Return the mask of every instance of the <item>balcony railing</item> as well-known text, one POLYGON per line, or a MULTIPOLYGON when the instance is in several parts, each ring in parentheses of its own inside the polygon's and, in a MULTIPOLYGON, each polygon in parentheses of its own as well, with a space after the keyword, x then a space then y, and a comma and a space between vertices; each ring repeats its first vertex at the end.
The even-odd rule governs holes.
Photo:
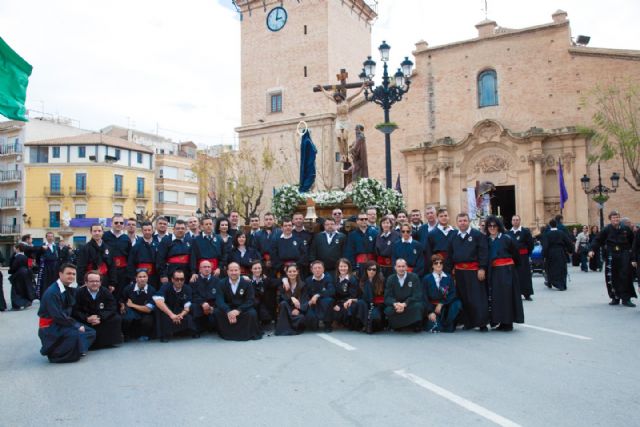
POLYGON ((18 182, 22 179, 22 175, 21 171, 17 170, 10 170, 6 171, 0 171, 0 182, 4 183, 7 182, 18 182))
POLYGON ((0 209, 5 208, 20 208, 21 204, 21 198, 9 198, 4 197, 0 198, 0 209))
POLYGON ((23 150, 22 144, 17 143, 19 144, 4 144, 0 145, 0 156, 6 156, 20 154, 24 151, 23 150))
POLYGON ((119 190, 114 189, 112 194, 114 199, 124 199, 128 198, 128 190, 123 190, 125 189, 119 190))
POLYGON ((136 192, 136 194, 135 198, 139 200, 148 200, 151 198, 150 193, 151 192, 136 192))
POLYGON ((0 235, 19 235, 21 231, 21 226, 18 224, 0 224, 0 235))
POLYGON ((63 197, 64 195, 62 188, 58 188, 44 187, 44 195, 47 197, 63 197))
POLYGON ((88 187, 83 188, 73 187, 69 187, 69 195, 72 197, 81 197, 88 198, 90 194, 89 189, 88 187))

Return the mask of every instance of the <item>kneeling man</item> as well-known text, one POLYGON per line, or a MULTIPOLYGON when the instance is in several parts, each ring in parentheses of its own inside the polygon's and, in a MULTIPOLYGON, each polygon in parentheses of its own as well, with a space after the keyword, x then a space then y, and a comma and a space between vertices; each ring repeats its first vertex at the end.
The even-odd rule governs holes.
POLYGON ((174 334, 184 332, 192 334, 193 338, 198 337, 194 322, 190 310, 192 303, 192 290, 190 286, 185 286, 185 272, 180 269, 176 269, 171 272, 170 278, 171 282, 163 284, 159 291, 152 297, 158 310, 155 310, 157 335, 163 343, 169 342, 174 334))
POLYGON ((421 281, 416 274, 407 272, 407 264, 404 259, 398 258, 395 263, 395 273, 387 278, 384 295, 385 309, 385 314, 389 322, 389 327, 393 329, 398 329, 410 327, 417 332, 422 331, 423 307, 422 297, 423 298, 421 281))
POLYGON ((216 318, 216 322, 220 337, 224 339, 238 341, 244 341, 252 339, 260 339, 262 336, 258 323, 257 313, 254 307, 254 289, 250 281, 245 279, 240 276, 240 265, 236 262, 232 262, 228 264, 227 271, 228 277, 220 281, 218 287, 218 291, 216 295, 216 310, 214 314, 216 318))

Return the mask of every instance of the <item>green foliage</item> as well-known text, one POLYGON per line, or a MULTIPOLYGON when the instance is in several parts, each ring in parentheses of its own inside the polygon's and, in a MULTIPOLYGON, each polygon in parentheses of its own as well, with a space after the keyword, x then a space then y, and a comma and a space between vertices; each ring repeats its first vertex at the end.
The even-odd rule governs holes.
POLYGON ((582 100, 582 107, 593 108, 592 123, 593 127, 580 127, 578 131, 590 138, 590 143, 597 150, 589 155, 589 162, 606 161, 618 157, 622 160, 623 172, 622 176, 624 181, 636 191, 640 191, 640 87, 636 84, 629 83, 621 87, 616 85, 604 86, 598 86, 582 100), (630 178, 626 176, 628 171, 630 178))

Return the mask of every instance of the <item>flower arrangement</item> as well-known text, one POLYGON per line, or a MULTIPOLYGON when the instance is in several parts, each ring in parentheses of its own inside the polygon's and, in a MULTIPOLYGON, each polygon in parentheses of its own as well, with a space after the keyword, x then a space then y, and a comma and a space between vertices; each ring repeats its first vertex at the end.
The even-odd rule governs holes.
POLYGON ((272 201, 272 211, 277 218, 280 219, 287 216, 291 216, 294 212, 298 204, 305 201, 306 199, 305 195, 299 193, 298 186, 286 184, 281 187, 275 189, 272 201))
POLYGON ((369 207, 375 206, 378 207, 378 203, 383 193, 384 188, 378 180, 371 178, 362 178, 358 180, 353 188, 351 195, 353 202, 359 209, 363 210, 369 207))
POLYGON ((379 208, 382 214, 390 212, 395 214, 399 211, 405 209, 405 203, 402 194, 395 190, 396 189, 385 188, 378 203, 379 208))
POLYGON ((330 192, 322 191, 324 192, 308 193, 301 195, 305 198, 309 197, 320 207, 331 207, 336 206, 341 204, 349 197, 349 193, 342 191, 328 191, 330 192))

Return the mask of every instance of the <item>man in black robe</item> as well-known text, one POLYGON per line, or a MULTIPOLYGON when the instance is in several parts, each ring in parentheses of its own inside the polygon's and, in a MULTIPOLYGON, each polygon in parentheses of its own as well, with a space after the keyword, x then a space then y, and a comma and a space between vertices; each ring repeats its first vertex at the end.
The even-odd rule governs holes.
POLYGON ((312 262, 318 260, 323 262, 326 271, 334 277, 336 277, 335 272, 337 261, 343 256, 344 246, 346 242, 346 236, 342 233, 336 231, 336 224, 334 218, 328 217, 324 220, 324 232, 316 234, 311 243, 309 254, 309 261, 312 262))
POLYGON ((305 284, 306 296, 308 308, 306 312, 305 321, 306 327, 311 330, 317 330, 319 327, 319 321, 323 322, 325 332, 331 332, 332 328, 333 314, 331 309, 333 308, 336 293, 334 284, 334 280, 329 274, 325 274, 324 264, 320 261, 314 261, 311 265, 311 269, 312 275, 306 279, 305 284))
MULTIPOLYGON (((448 255, 447 252, 450 240, 456 235, 455 229, 449 224, 449 215, 447 209, 439 208, 437 212, 438 223, 436 227, 431 230, 427 235, 427 239, 424 244, 425 256, 425 270, 430 272, 431 264, 431 256, 435 254, 439 254, 446 260, 448 255)), ((449 274, 452 272, 445 267, 445 272, 449 274)))
POLYGON ((174 269, 171 274, 171 282, 163 284, 159 291, 152 297, 157 308, 155 311, 157 335, 163 343, 167 343, 172 338, 174 334, 184 332, 189 333, 195 338, 199 337, 190 309, 192 304, 192 290, 190 286, 185 286, 185 272, 180 269, 174 269))
POLYGON ((132 245, 131 240, 124 230, 124 217, 121 215, 114 215, 112 218, 112 229, 103 233, 103 240, 109 249, 111 258, 113 262, 113 268, 115 272, 116 280, 116 287, 114 294, 118 296, 124 287, 130 283, 127 271, 128 260, 132 245))
POLYGON ((104 233, 102 225, 97 223, 90 226, 91 240, 81 248, 78 255, 77 275, 78 287, 81 287, 84 283, 84 277, 88 271, 96 270, 99 271, 102 281, 102 285, 108 288, 112 293, 116 291, 117 282, 115 269, 110 249, 104 242, 102 238, 104 233))
POLYGON ((606 287, 611 300, 610 305, 618 305, 622 300, 622 304, 628 307, 635 307, 635 303, 631 302, 631 298, 637 298, 635 290, 628 280, 629 270, 631 266, 631 247, 633 243, 633 238, 632 229, 620 223, 620 214, 616 211, 612 211, 609 215, 610 224, 604 227, 594 241, 589 254, 590 259, 601 247, 604 251, 606 287))
POLYGON ((291 218, 284 217, 282 221, 282 233, 275 241, 273 247, 273 252, 272 257, 274 270, 278 273, 282 274, 286 266, 293 264, 303 267, 302 271, 307 270, 306 266, 307 252, 305 243, 294 236, 292 232, 293 227, 291 218))
POLYGON ((10 260, 10 264, 8 272, 10 274, 9 281, 11 284, 11 302, 12 310, 20 310, 25 309, 31 306, 32 302, 35 298, 35 289, 33 285, 33 277, 31 268, 29 266, 29 259, 24 252, 28 247, 22 242, 15 246, 15 251, 10 260))
POLYGON ((95 340, 96 334, 94 329, 83 325, 74 319, 71 314, 75 300, 75 290, 69 286, 76 280, 76 268, 70 264, 62 264, 59 270, 59 278, 42 296, 38 312, 39 320, 39 329, 38 334, 42 344, 40 352, 43 356, 47 356, 51 363, 59 363, 74 362, 87 353, 89 348, 95 340))
POLYGON ((193 290, 193 299, 191 309, 194 318, 195 324, 199 334, 205 331, 210 331, 215 330, 215 319, 214 312, 217 290, 217 284, 218 280, 214 275, 212 270, 213 268, 211 261, 204 259, 199 264, 199 272, 195 281, 190 284, 193 290))
POLYGON ((422 331, 422 324, 424 308, 423 300, 422 285, 420 278, 416 274, 407 272, 407 264, 404 259, 398 258, 395 264, 395 273, 388 277, 386 281, 384 296, 385 304, 385 314, 389 322, 389 327, 395 330, 410 327, 416 332, 422 331))
POLYGON ((542 255, 545 260, 547 268, 547 287, 556 287, 559 291, 566 291, 567 287, 567 254, 574 253, 574 246, 569 237, 565 232, 558 229, 556 220, 553 219, 549 221, 548 231, 543 234, 541 238, 542 248, 542 255))
POLYGON ((520 257, 520 262, 517 267, 519 282, 522 294, 527 301, 532 301, 531 295, 534 293, 533 288, 530 261, 530 255, 533 249, 534 244, 532 235, 529 229, 525 227, 521 227, 521 219, 519 215, 514 215, 511 220, 512 228, 507 234, 513 238, 516 244, 520 257))
POLYGON ((468 330, 478 327, 481 332, 487 332, 489 320, 489 306, 487 293, 486 274, 488 270, 488 245, 486 236, 479 231, 470 227, 469 217, 467 213, 461 213, 456 216, 458 230, 450 240, 447 252, 449 256, 445 261, 446 270, 453 272, 458 295, 462 301, 463 311, 464 328, 468 330))
POLYGON ((187 281, 191 277, 190 272, 190 266, 191 244, 185 240, 186 226, 184 220, 176 220, 174 227, 173 234, 164 237, 159 245, 156 259, 156 263, 160 281, 162 285, 169 283, 169 279, 172 275, 173 271, 179 269, 187 274, 187 281))
POLYGON ((153 239, 153 228, 151 222, 145 221, 141 225, 142 233, 142 237, 138 238, 137 242, 132 248, 129 255, 127 273, 128 277, 131 282, 135 282, 136 278, 136 272, 142 268, 148 273, 148 282, 155 290, 159 289, 159 278, 157 272, 156 262, 157 258, 157 252, 159 243, 153 239))
POLYGON ((220 337, 227 340, 242 341, 262 338, 258 322, 258 316, 254 306, 254 289, 251 282, 241 277, 239 264, 235 262, 231 262, 227 268, 227 273, 228 277, 219 282, 218 289, 216 296, 216 306, 217 310, 214 311, 217 326, 220 337))
POLYGON ((96 338, 90 349, 96 349, 120 345, 123 340, 121 323, 121 319, 116 301, 112 293, 107 289, 101 286, 101 278, 98 271, 88 271, 85 276, 85 286, 76 290, 76 301, 73 308, 73 317, 86 326, 93 328, 96 332, 96 338))
POLYGON ((136 338, 140 341, 148 341, 154 332, 154 313, 155 305, 153 299, 156 289, 148 283, 149 277, 147 270, 143 269, 139 269, 135 276, 135 283, 126 286, 121 295, 120 310, 122 316, 122 329, 126 339, 132 338, 136 338))
POLYGON ((39 249, 38 260, 39 268, 37 289, 36 294, 39 296, 43 295, 48 287, 56 281, 58 277, 58 271, 60 264, 60 248, 55 244, 54 233, 50 231, 45 234, 46 243, 39 249))

